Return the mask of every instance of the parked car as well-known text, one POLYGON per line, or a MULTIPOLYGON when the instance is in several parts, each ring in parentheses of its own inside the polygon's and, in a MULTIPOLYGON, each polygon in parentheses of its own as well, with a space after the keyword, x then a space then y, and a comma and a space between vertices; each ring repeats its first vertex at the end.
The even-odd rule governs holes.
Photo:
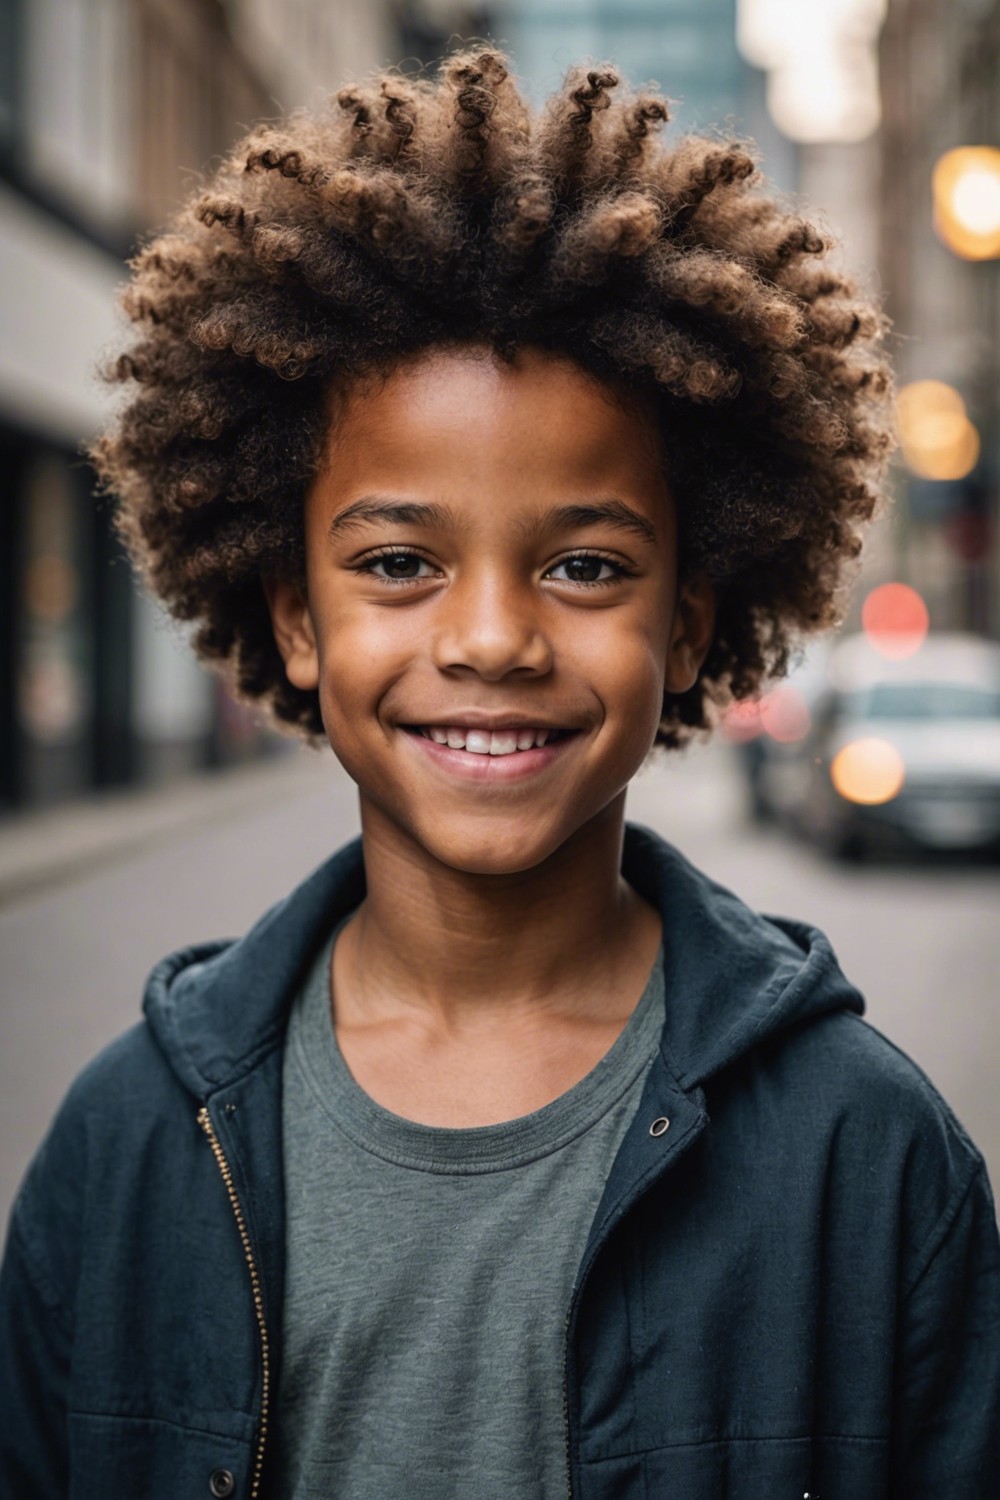
POLYGON ((810 644, 808 650, 794 658, 786 677, 770 686, 757 701, 735 705, 723 719, 723 733, 737 748, 746 786, 748 811, 752 820, 759 823, 792 821, 802 778, 802 745, 811 730, 817 702, 828 689, 829 640, 824 637, 810 644))
POLYGON ((846 638, 833 648, 825 667, 825 686, 814 696, 808 733, 783 751, 768 792, 778 812, 810 839, 839 856, 859 858, 876 849, 1000 850, 1000 645, 971 634, 930 634, 914 654, 901 660, 886 659, 861 635, 846 638))

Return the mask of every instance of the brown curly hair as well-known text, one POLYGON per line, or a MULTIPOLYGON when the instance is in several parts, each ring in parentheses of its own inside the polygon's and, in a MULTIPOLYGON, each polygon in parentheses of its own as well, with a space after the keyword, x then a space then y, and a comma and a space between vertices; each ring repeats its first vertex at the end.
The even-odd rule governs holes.
POLYGON ((830 239, 763 187, 749 148, 739 141, 688 136, 665 148, 654 133, 669 117, 662 97, 612 94, 620 80, 611 66, 575 69, 541 112, 528 110, 499 51, 480 45, 448 58, 433 81, 387 72, 368 85, 342 89, 329 113, 302 113, 254 129, 163 232, 137 254, 123 302, 139 337, 108 373, 139 388, 90 453, 103 484, 119 501, 118 526, 136 564, 177 618, 197 622, 194 644, 202 658, 229 665, 240 696, 267 702, 275 718, 310 735, 322 735, 318 697, 287 682, 260 580, 268 574, 304 578, 303 500, 325 439, 332 382, 390 369, 408 354, 436 346, 481 343, 508 360, 526 345, 567 356, 608 384, 653 401, 678 514, 682 575, 708 571, 719 596, 715 638, 693 689, 666 698, 656 742, 673 748, 714 721, 713 708, 754 693, 764 677, 782 673, 797 637, 836 624, 889 449, 890 374, 877 349, 885 325, 879 313, 829 261, 830 239))

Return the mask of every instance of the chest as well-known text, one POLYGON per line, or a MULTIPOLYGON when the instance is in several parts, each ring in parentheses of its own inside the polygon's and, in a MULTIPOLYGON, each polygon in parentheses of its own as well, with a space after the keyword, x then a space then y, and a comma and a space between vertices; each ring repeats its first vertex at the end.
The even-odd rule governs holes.
MULTIPOLYGON (((550 1372, 561 1420, 565 1378, 575 1500, 626 1500, 682 1494, 692 1500, 793 1500, 808 1492, 825 1500, 883 1500, 889 1489, 887 1435, 890 1431, 898 1242, 895 1213, 880 1185, 851 1179, 852 1212, 831 1212, 829 1150, 809 1149, 809 1132, 769 1110, 713 1108, 712 1124, 693 1140, 682 1097, 658 1084, 641 1109, 672 1117, 669 1131, 656 1138, 641 1128, 642 1152, 670 1152, 670 1162, 601 1241, 577 1296, 572 1322, 558 1331, 566 1366, 550 1372)), ((248 1475, 253 1435, 276 1403, 261 1392, 261 1345, 246 1257, 218 1166, 200 1133, 190 1127, 150 1154, 149 1198, 116 1208, 106 1222, 131 1226, 84 1255, 76 1334, 81 1357, 72 1398, 89 1415, 74 1426, 89 1497, 109 1494, 152 1474, 148 1494, 174 1494, 179 1475, 195 1493, 218 1466, 248 1475), (122 1391, 137 1392, 154 1424, 118 1416, 122 1391), (173 1172, 178 1191, 163 1192, 173 1172), (179 1312, 188 1334, 177 1337, 179 1312)), ((238 1187, 254 1242, 260 1248, 267 1171, 249 1147, 263 1098, 243 1085, 232 1096, 236 1112, 219 1116, 228 1160, 239 1165, 238 1187)), ((407 1267, 409 1213, 388 1193, 383 1239, 389 1278, 407 1267)), ((279 1251, 264 1238, 257 1258, 265 1280, 272 1361, 280 1344, 282 1284, 273 1274, 279 1251)), ((557 1213, 551 1190, 541 1193, 528 1221, 543 1230, 557 1213)), ((419 1278, 397 1290, 403 1317, 425 1287, 419 1278)), ((435 1304, 423 1303, 419 1329, 434 1343, 435 1304)), ((477 1285, 496 1291, 507 1258, 477 1285)), ((352 1196, 343 1192, 334 1199, 349 1214, 352 1196)))
POLYGON ((464 1038, 435 1038, 416 1026, 396 1025, 356 1027, 334 1025, 339 1051, 358 1086, 383 1108, 406 1119, 430 1126, 465 1128, 500 1123, 540 1110, 583 1080, 612 1048, 624 1026, 623 1018, 604 1022, 499 1027, 464 1038))

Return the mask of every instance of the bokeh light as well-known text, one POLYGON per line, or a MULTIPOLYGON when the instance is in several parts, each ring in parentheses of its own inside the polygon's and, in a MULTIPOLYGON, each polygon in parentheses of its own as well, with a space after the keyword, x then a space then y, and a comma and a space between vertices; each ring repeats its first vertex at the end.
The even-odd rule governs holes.
POLYGON ((884 584, 872 590, 864 600, 861 614, 862 628, 870 644, 880 655, 893 660, 902 660, 915 654, 926 638, 929 626, 929 614, 924 600, 916 590, 905 584, 892 582, 884 584))
POLYGON ((845 800, 864 805, 878 805, 889 801, 897 795, 905 781, 905 763, 899 750, 887 740, 875 737, 852 740, 835 755, 830 767, 830 778, 836 790, 845 800))
POLYGON ((746 743, 760 736, 764 732, 760 716, 760 703, 756 698, 732 702, 726 709, 721 720, 722 731, 726 739, 735 744, 746 743))
POLYGON ((784 135, 802 143, 851 142, 866 139, 877 127, 882 116, 878 80, 877 39, 886 11, 886 0, 818 0, 818 4, 798 0, 737 0, 737 42, 745 59, 767 72, 766 96, 769 112, 784 135))
POLYGON ((938 160, 933 173, 934 226, 947 247, 960 257, 973 260, 990 259, 1000 255, 1000 149, 986 146, 966 147, 950 150, 938 160))
POLYGON ((941 481, 957 481, 967 476, 976 467, 980 452, 980 438, 977 430, 968 417, 964 401, 959 392, 946 383, 936 380, 919 380, 904 386, 897 397, 897 417, 904 461, 918 477, 941 481))
POLYGON ((777 686, 766 693, 759 703, 759 714, 762 727, 771 738, 779 743, 795 743, 805 738, 810 729, 811 719, 807 704, 802 694, 796 687, 786 683, 777 686))

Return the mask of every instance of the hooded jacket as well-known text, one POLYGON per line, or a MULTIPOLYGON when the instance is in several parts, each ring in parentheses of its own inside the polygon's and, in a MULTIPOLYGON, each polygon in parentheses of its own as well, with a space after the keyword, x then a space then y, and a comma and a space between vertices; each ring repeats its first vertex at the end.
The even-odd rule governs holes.
MULTIPOLYGON (((650 831, 626 827, 623 874, 662 913, 667 1023, 638 1110, 613 1165, 586 1246, 566 1322, 565 1404, 569 1489, 576 1500, 996 1500, 1000 1490, 1000 1244, 983 1159, 921 1071, 862 1019, 863 1000, 841 973, 825 936, 805 924, 755 914, 650 831)), ((276 1500, 267 1475, 280 1351, 285 1230, 281 1140, 283 1047, 289 1003, 323 937, 365 894, 361 844, 355 841, 333 857, 239 941, 194 947, 165 959, 150 976, 141 1023, 104 1051, 76 1081, 29 1170, 12 1214, 0 1285, 0 1495, 5 1500, 183 1500, 205 1496, 276 1500)))

